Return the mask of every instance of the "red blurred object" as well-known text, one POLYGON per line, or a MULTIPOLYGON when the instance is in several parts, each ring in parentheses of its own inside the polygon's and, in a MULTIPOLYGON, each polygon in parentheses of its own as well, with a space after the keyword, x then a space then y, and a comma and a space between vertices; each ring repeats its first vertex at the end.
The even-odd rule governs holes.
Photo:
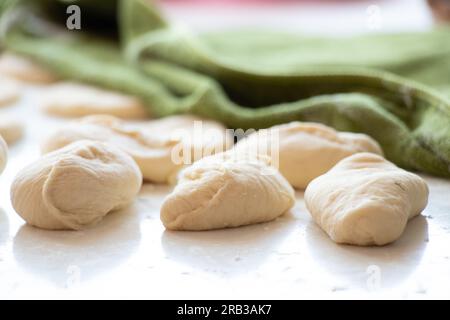
POLYGON ((432 8, 433 14, 438 21, 443 21, 450 22, 450 0, 428 0, 428 2, 431 8, 432 8))

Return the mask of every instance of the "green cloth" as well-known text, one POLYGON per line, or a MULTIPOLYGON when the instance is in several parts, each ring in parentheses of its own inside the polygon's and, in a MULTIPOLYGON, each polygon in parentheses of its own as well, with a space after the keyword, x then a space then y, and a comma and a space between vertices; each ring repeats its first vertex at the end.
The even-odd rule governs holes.
POLYGON ((237 30, 217 33, 195 34, 186 29, 176 28, 165 21, 149 1, 139 0, 108 1, 104 0, 78 0, 82 14, 82 30, 68 31, 65 26, 67 0, 63 3, 55 0, 9 0, 17 5, 12 10, 3 10, 5 16, 12 12, 19 12, 17 22, 11 26, 3 41, 7 49, 26 55, 46 65, 62 77, 87 82, 141 97, 147 105, 150 114, 159 117, 180 113, 192 113, 220 121, 233 128, 262 128, 295 120, 320 122, 341 130, 365 133, 371 136, 381 144, 387 158, 404 168, 450 177, 450 30, 443 29, 420 33, 363 36, 343 39, 314 38, 266 31, 237 30))

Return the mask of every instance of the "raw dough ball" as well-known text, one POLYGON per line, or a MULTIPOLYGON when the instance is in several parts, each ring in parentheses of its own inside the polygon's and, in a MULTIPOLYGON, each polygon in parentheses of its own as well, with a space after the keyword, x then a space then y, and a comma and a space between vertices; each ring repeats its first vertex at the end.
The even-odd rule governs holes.
POLYGON ((8 157, 8 148, 6 143, 0 134, 0 172, 1 174, 6 166, 8 157))
POLYGON ((133 201, 140 189, 142 182, 142 176, 136 164, 131 157, 116 147, 104 143, 91 141, 79 141, 44 156, 22 170, 15 178, 11 187, 11 200, 14 208, 20 216, 30 224, 45 229, 72 229, 77 230, 96 223, 111 211, 119 209, 133 201))
POLYGON ((305 203, 316 223, 336 242, 341 243, 359 245, 384 245, 394 241, 400 237, 404 230, 408 220, 417 215, 426 207, 428 196, 428 188, 426 182, 418 176, 397 167, 378 155, 367 153, 360 153, 342 160, 333 168, 325 174, 312 181, 308 186, 305 192, 305 203))
POLYGON ((25 82, 38 83, 49 83, 55 81, 56 77, 51 73, 47 70, 34 62, 24 57, 20 56, 10 53, 3 53, 0 58, 0 74, 8 76, 25 82))
POLYGON ((237 158, 230 152, 203 158, 181 172, 178 183, 173 191, 165 200, 161 208, 161 220, 166 228, 174 230, 206 230, 239 226, 269 221, 283 214, 293 206, 295 201, 294 190, 278 171, 268 164, 268 158, 264 159, 237 158))
POLYGON ((238 152, 244 150, 248 152, 264 154, 271 156, 274 164, 291 184, 294 188, 304 189, 315 178, 325 173, 342 159, 358 152, 370 152, 382 155, 382 151, 378 143, 367 135, 344 132, 338 132, 331 128, 318 123, 296 122, 275 126, 267 130, 261 130, 248 136, 237 144, 235 148, 238 152), (273 158, 278 157, 278 162, 273 158))
POLYGON ((6 106, 12 104, 18 100, 20 98, 21 94, 21 90, 20 85, 16 82, 12 80, 6 78, 0 77, 0 106, 6 106))
POLYGON ((106 114, 116 116, 122 118, 146 118, 148 114, 140 100, 134 97, 86 85, 67 82, 52 85, 46 88, 41 95, 38 104, 49 114, 66 117, 79 117, 96 114, 106 114))
POLYGON ((0 117, 0 134, 4 139, 8 145, 10 145, 14 143, 18 140, 22 138, 24 131, 24 127, 23 123, 16 119, 8 116, 4 116, 6 117, 0 117))
POLYGON ((129 124, 111 116, 90 116, 68 125, 48 137, 42 144, 42 152, 46 153, 62 147, 74 141, 85 139, 103 141, 108 142, 119 147, 134 158, 141 170, 145 180, 161 183, 172 182, 178 171, 184 165, 199 159, 204 155, 214 154, 214 150, 222 151, 229 148, 227 141, 233 139, 227 136, 226 128, 219 123, 187 115, 169 117, 158 120, 148 121, 140 125, 129 124), (195 134, 195 124, 201 122, 202 128, 200 134, 195 134))

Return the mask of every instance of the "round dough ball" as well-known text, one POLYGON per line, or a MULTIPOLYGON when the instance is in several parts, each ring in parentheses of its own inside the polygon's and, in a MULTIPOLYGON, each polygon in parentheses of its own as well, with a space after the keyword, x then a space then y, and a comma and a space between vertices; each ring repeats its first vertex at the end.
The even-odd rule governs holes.
POLYGON ((8 145, 10 145, 21 139, 24 133, 24 124, 15 118, 7 116, 8 117, 0 117, 0 134, 4 139, 8 145))
POLYGON ((294 190, 278 171, 262 159, 240 158, 234 157, 232 152, 225 153, 203 158, 181 172, 178 183, 172 193, 167 196, 161 208, 161 219, 165 227, 172 230, 206 230, 240 226, 264 222, 272 220, 289 210, 295 203, 294 190))
POLYGON ((2 173, 6 166, 8 158, 8 148, 6 143, 0 134, 0 174, 2 173))
POLYGON ((158 120, 148 121, 140 125, 129 124, 114 117, 113 116, 89 116, 66 126, 48 137, 42 144, 41 149, 43 153, 55 150, 75 141, 85 139, 108 142, 120 148, 133 157, 140 168, 145 180, 160 183, 172 182, 178 172, 184 165, 188 165, 204 156, 216 153, 228 149, 232 138, 221 124, 192 116, 184 115, 168 117, 158 120), (203 126, 197 135, 196 124, 203 126))
POLYGON ((131 157, 116 147, 104 143, 91 141, 78 141, 54 152, 49 153, 28 166, 18 173, 11 186, 11 199, 13 207, 20 216, 31 225, 46 229, 69 229, 78 230, 98 222, 110 212, 124 207, 133 201, 140 189, 142 182, 142 176, 136 164, 131 157))
POLYGON ((426 207, 428 199, 428 188, 426 182, 418 176, 397 167, 380 156, 369 153, 359 153, 342 160, 333 168, 325 174, 317 178, 310 183, 305 192, 305 201, 308 209, 316 222, 330 237, 334 242, 364 246, 371 245, 384 245, 392 242, 399 238, 403 232, 408 220, 418 215, 426 207))
POLYGON ((20 85, 16 82, 12 80, 6 78, 0 77, 0 106, 6 106, 15 103, 21 96, 21 89, 20 85))
POLYGON ((65 117, 79 117, 96 114, 106 114, 122 118, 134 119, 148 117, 148 113, 140 100, 134 97, 90 86, 76 83, 64 82, 52 85, 46 88, 40 95, 38 105, 48 114, 65 117))
POLYGON ((0 57, 0 74, 8 76, 25 82, 36 83, 43 83, 43 84, 52 82, 56 80, 55 76, 47 70, 29 59, 12 53, 3 53, 0 57))
POLYGON ((383 153, 378 143, 367 135, 347 132, 338 132, 334 129, 318 123, 296 122, 279 125, 266 130, 260 130, 239 141, 235 147, 236 151, 243 151, 268 155, 272 157, 273 163, 294 188, 303 189, 315 178, 325 173, 342 159, 359 152, 369 152, 382 155, 383 153))

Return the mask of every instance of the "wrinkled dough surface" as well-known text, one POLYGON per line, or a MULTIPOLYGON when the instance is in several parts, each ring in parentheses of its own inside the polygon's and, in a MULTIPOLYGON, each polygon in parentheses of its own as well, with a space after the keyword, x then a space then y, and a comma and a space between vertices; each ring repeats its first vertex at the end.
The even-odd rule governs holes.
POLYGON ((196 162, 191 166, 184 169, 180 174, 180 178, 174 190, 165 200, 161 208, 161 219, 165 227, 172 230, 206 230, 240 226, 269 221, 283 214, 293 206, 295 201, 293 189, 277 170, 261 160, 251 159, 235 159, 228 156, 232 153, 226 153, 204 158, 196 162))
POLYGON ((16 142, 23 137, 24 133, 24 125, 21 121, 14 117, 4 116, 6 117, 0 117, 0 134, 4 139, 7 144, 10 145, 16 142))
POLYGON ((369 152, 382 155, 382 150, 376 141, 364 134, 360 134, 344 132, 338 132, 334 129, 318 123, 296 122, 275 126, 267 130, 261 130, 240 141, 235 147, 237 151, 247 151, 251 153, 260 153, 276 157, 279 161, 273 161, 283 175, 291 184, 294 188, 304 189, 310 181, 326 172, 342 159, 358 152, 369 152))
POLYGON ((39 98, 38 105, 48 114, 65 117, 79 117, 96 114, 106 114, 122 118, 133 119, 140 118, 144 118, 148 116, 144 106, 137 98, 130 96, 86 85, 68 82, 63 82, 52 85, 45 88, 39 98))
POLYGON ((2 173, 6 166, 8 158, 8 148, 6 143, 0 134, 0 174, 2 173))
POLYGON ((0 74, 6 76, 11 77, 24 82, 37 83, 44 83, 43 84, 52 82, 56 80, 56 76, 44 68, 32 61, 25 57, 24 57, 10 53, 3 53, 0 57, 0 74))
POLYGON ((120 148, 133 157, 141 170, 145 180, 161 183, 170 182, 174 180, 177 173, 184 165, 199 159, 205 154, 213 154, 217 150, 222 151, 228 148, 232 137, 228 136, 224 126, 218 123, 187 115, 174 116, 156 120, 148 121, 139 125, 131 125, 114 117, 113 116, 89 116, 65 126, 45 139, 41 147, 43 153, 55 150, 77 140, 85 139, 108 142, 120 148), (201 122, 203 134, 195 135, 195 123, 201 122))
POLYGON ((20 98, 21 94, 21 89, 20 85, 16 82, 10 79, 3 77, 0 74, 0 107, 6 106, 10 105, 14 103, 20 98))
POLYGON ((309 184, 305 192, 305 201, 308 209, 316 222, 330 237, 334 242, 358 245, 383 245, 393 242, 401 236, 409 219, 418 215, 426 206, 428 199, 428 188, 426 182, 418 176, 397 167, 378 155, 367 153, 360 153, 342 160, 332 169, 309 184))
POLYGON ((133 201, 140 189, 142 182, 142 176, 136 164, 131 157, 116 147, 104 143, 91 141, 78 141, 54 152, 48 153, 19 172, 11 186, 11 200, 14 208, 21 217, 30 224, 45 229, 72 229, 77 230, 96 223, 111 211, 119 209, 133 201))

